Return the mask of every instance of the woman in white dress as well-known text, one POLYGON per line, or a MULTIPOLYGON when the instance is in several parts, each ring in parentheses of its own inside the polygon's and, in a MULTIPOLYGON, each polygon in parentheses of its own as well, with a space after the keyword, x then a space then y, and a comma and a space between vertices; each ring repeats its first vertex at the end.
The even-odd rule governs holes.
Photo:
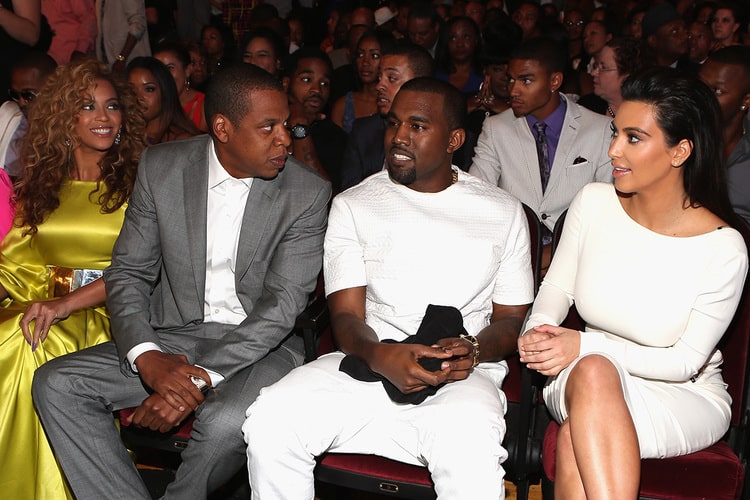
POLYGON ((555 498, 637 498, 641 458, 659 458, 691 453, 719 441, 730 424, 730 399, 720 373, 721 353, 715 348, 732 318, 740 298, 748 265, 747 250, 742 237, 732 226, 739 223, 729 203, 722 160, 718 102, 709 88, 692 76, 665 67, 646 71, 624 81, 622 92, 624 100, 612 124, 612 140, 609 151, 613 167, 614 184, 590 184, 580 192, 569 208, 561 241, 518 344, 521 361, 550 378, 543 395, 553 416, 561 425, 557 440, 555 498), (585 332, 559 327, 573 302, 587 325, 585 332))

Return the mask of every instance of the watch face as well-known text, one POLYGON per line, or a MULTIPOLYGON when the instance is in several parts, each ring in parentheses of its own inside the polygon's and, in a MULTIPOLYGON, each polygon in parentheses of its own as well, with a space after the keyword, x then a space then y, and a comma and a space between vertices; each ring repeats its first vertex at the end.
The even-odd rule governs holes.
POLYGON ((190 375, 192 376, 189 377, 191 381, 201 392, 205 394, 209 389, 208 383, 201 378, 190 375))
POLYGON ((308 136, 308 129, 305 125, 299 124, 295 124, 290 130, 292 137, 296 139, 302 139, 308 136))

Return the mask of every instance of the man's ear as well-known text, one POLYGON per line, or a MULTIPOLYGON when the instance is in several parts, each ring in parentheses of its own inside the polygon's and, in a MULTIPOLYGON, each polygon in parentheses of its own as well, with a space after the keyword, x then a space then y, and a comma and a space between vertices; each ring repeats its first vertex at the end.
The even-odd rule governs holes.
POLYGON ((287 76, 283 76, 282 79, 282 83, 284 90, 285 93, 288 93, 290 78, 287 76))
POLYGON ((550 76, 550 80, 551 88, 552 92, 558 91, 562 85, 563 81, 563 72, 553 72, 550 76))
POLYGON ((233 127, 231 122, 224 114, 217 113, 214 117, 211 124, 211 129, 213 137, 221 143, 227 143, 233 131, 233 127))
POLYGON ((450 134, 447 152, 452 154, 457 150, 464 144, 466 136, 465 130, 462 128, 458 128, 451 131, 450 134))

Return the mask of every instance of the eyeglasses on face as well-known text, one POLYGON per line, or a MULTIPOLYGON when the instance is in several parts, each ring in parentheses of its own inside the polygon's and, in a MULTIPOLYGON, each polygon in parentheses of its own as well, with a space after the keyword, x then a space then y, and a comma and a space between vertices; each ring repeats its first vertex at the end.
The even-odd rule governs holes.
POLYGON ((18 102, 22 99, 28 102, 32 101, 36 97, 37 97, 39 93, 31 90, 25 90, 18 92, 12 89, 8 89, 8 95, 13 101, 18 102))
POLYGON ((585 25, 583 20, 572 21, 574 20, 568 20, 570 21, 565 21, 564 25, 567 27, 579 26, 578 27, 585 25))
POLYGON ((592 73, 597 72, 601 73, 608 72, 617 71, 617 68, 608 68, 606 67, 601 63, 597 64, 594 64, 591 68, 590 72, 592 73))

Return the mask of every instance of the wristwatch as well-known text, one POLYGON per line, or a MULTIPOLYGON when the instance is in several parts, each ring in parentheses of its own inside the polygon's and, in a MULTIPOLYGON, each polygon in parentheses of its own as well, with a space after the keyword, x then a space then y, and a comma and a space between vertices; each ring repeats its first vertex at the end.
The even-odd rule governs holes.
POLYGON ((299 123, 292 126, 289 130, 293 139, 303 139, 307 137, 309 132, 308 126, 299 123))
POLYGON ((126 58, 124 55, 120 54, 118 54, 115 58, 118 61, 123 62, 127 59, 126 58))
POLYGON ((205 395, 209 391, 210 387, 206 381, 199 377, 191 376, 189 377, 192 383, 205 395))

